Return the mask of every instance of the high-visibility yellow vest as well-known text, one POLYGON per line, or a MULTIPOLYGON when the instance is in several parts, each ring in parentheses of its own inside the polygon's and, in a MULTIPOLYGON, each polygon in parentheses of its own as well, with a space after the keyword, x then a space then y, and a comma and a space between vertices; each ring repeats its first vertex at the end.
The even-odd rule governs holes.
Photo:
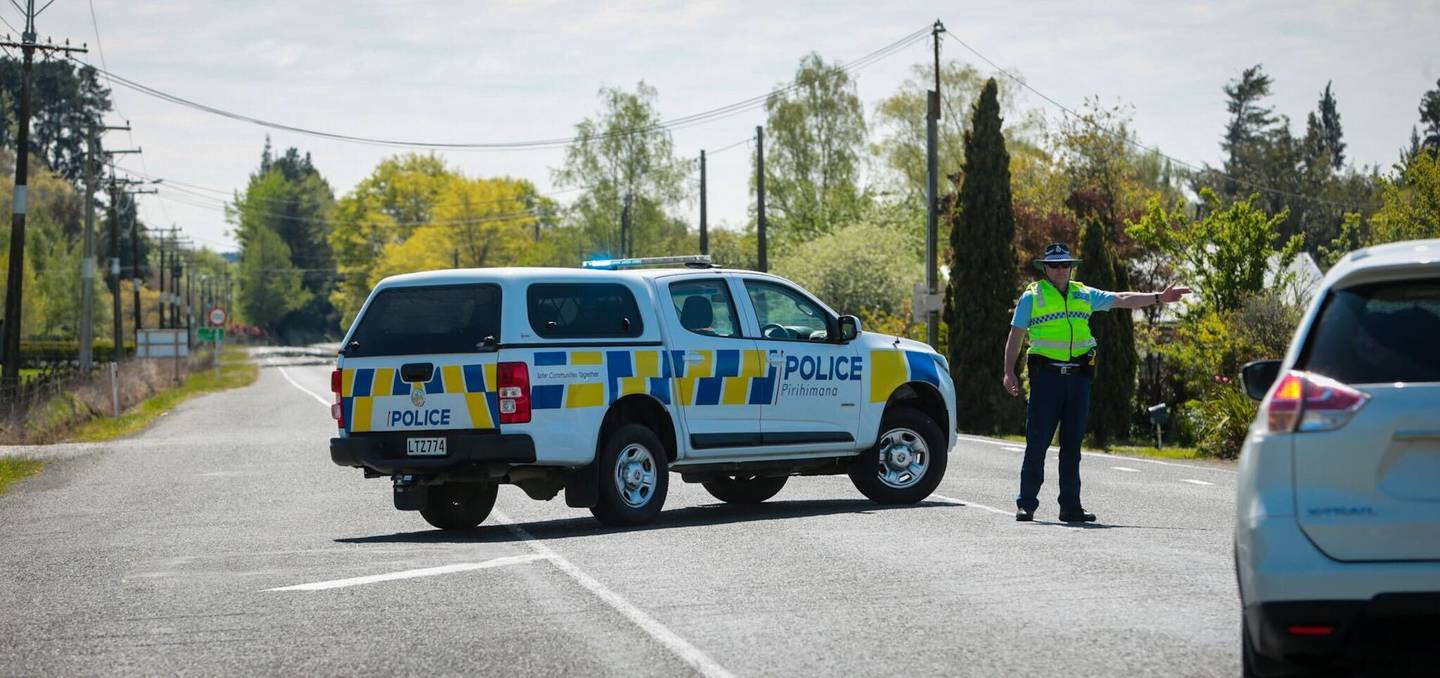
POLYGON ((1067 361, 1085 354, 1095 348, 1097 344, 1090 330, 1088 320, 1092 312, 1088 291, 1083 284, 1073 281, 1068 284, 1067 294, 1062 294, 1049 280, 1040 280, 1028 286, 1027 291, 1032 293, 1032 304, 1029 324, 1027 328, 1031 353, 1056 360, 1067 361))

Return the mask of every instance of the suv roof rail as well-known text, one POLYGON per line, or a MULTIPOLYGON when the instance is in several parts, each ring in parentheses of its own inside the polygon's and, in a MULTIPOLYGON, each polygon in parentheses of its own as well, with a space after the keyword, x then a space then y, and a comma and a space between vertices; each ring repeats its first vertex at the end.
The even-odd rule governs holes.
POLYGON ((590 260, 582 262, 581 267, 588 269, 613 270, 628 268, 657 267, 679 265, 694 268, 711 268, 715 266, 709 255, 684 255, 678 256, 590 260))

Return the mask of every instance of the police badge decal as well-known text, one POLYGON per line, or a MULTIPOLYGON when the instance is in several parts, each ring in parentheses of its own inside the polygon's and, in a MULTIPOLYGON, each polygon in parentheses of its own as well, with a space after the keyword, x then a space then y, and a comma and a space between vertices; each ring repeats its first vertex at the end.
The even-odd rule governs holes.
POLYGON ((417 385, 413 385, 410 397, 412 405, 418 408, 425 406, 425 392, 423 386, 417 385))

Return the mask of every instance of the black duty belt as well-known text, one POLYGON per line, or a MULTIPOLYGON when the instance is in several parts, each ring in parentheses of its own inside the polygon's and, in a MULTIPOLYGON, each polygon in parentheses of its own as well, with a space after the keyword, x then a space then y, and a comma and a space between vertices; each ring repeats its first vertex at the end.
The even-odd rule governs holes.
POLYGON ((1038 355, 1031 355, 1027 358, 1031 369, 1044 369, 1057 372, 1063 375, 1074 375, 1093 376, 1094 372, 1093 360, 1095 353, 1092 349, 1089 353, 1064 361, 1058 360, 1038 355))

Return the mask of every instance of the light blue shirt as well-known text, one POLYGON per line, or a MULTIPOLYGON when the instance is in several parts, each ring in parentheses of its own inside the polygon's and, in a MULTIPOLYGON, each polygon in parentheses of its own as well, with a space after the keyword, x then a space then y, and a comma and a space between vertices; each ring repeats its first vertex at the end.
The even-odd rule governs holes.
MULTIPOLYGON (((1028 329, 1033 301, 1033 293, 1028 290, 1018 299, 1011 324, 1013 328, 1028 329)), ((1117 297, 1115 293, 1086 286, 1092 312, 1106 311, 1112 308, 1117 297)))

